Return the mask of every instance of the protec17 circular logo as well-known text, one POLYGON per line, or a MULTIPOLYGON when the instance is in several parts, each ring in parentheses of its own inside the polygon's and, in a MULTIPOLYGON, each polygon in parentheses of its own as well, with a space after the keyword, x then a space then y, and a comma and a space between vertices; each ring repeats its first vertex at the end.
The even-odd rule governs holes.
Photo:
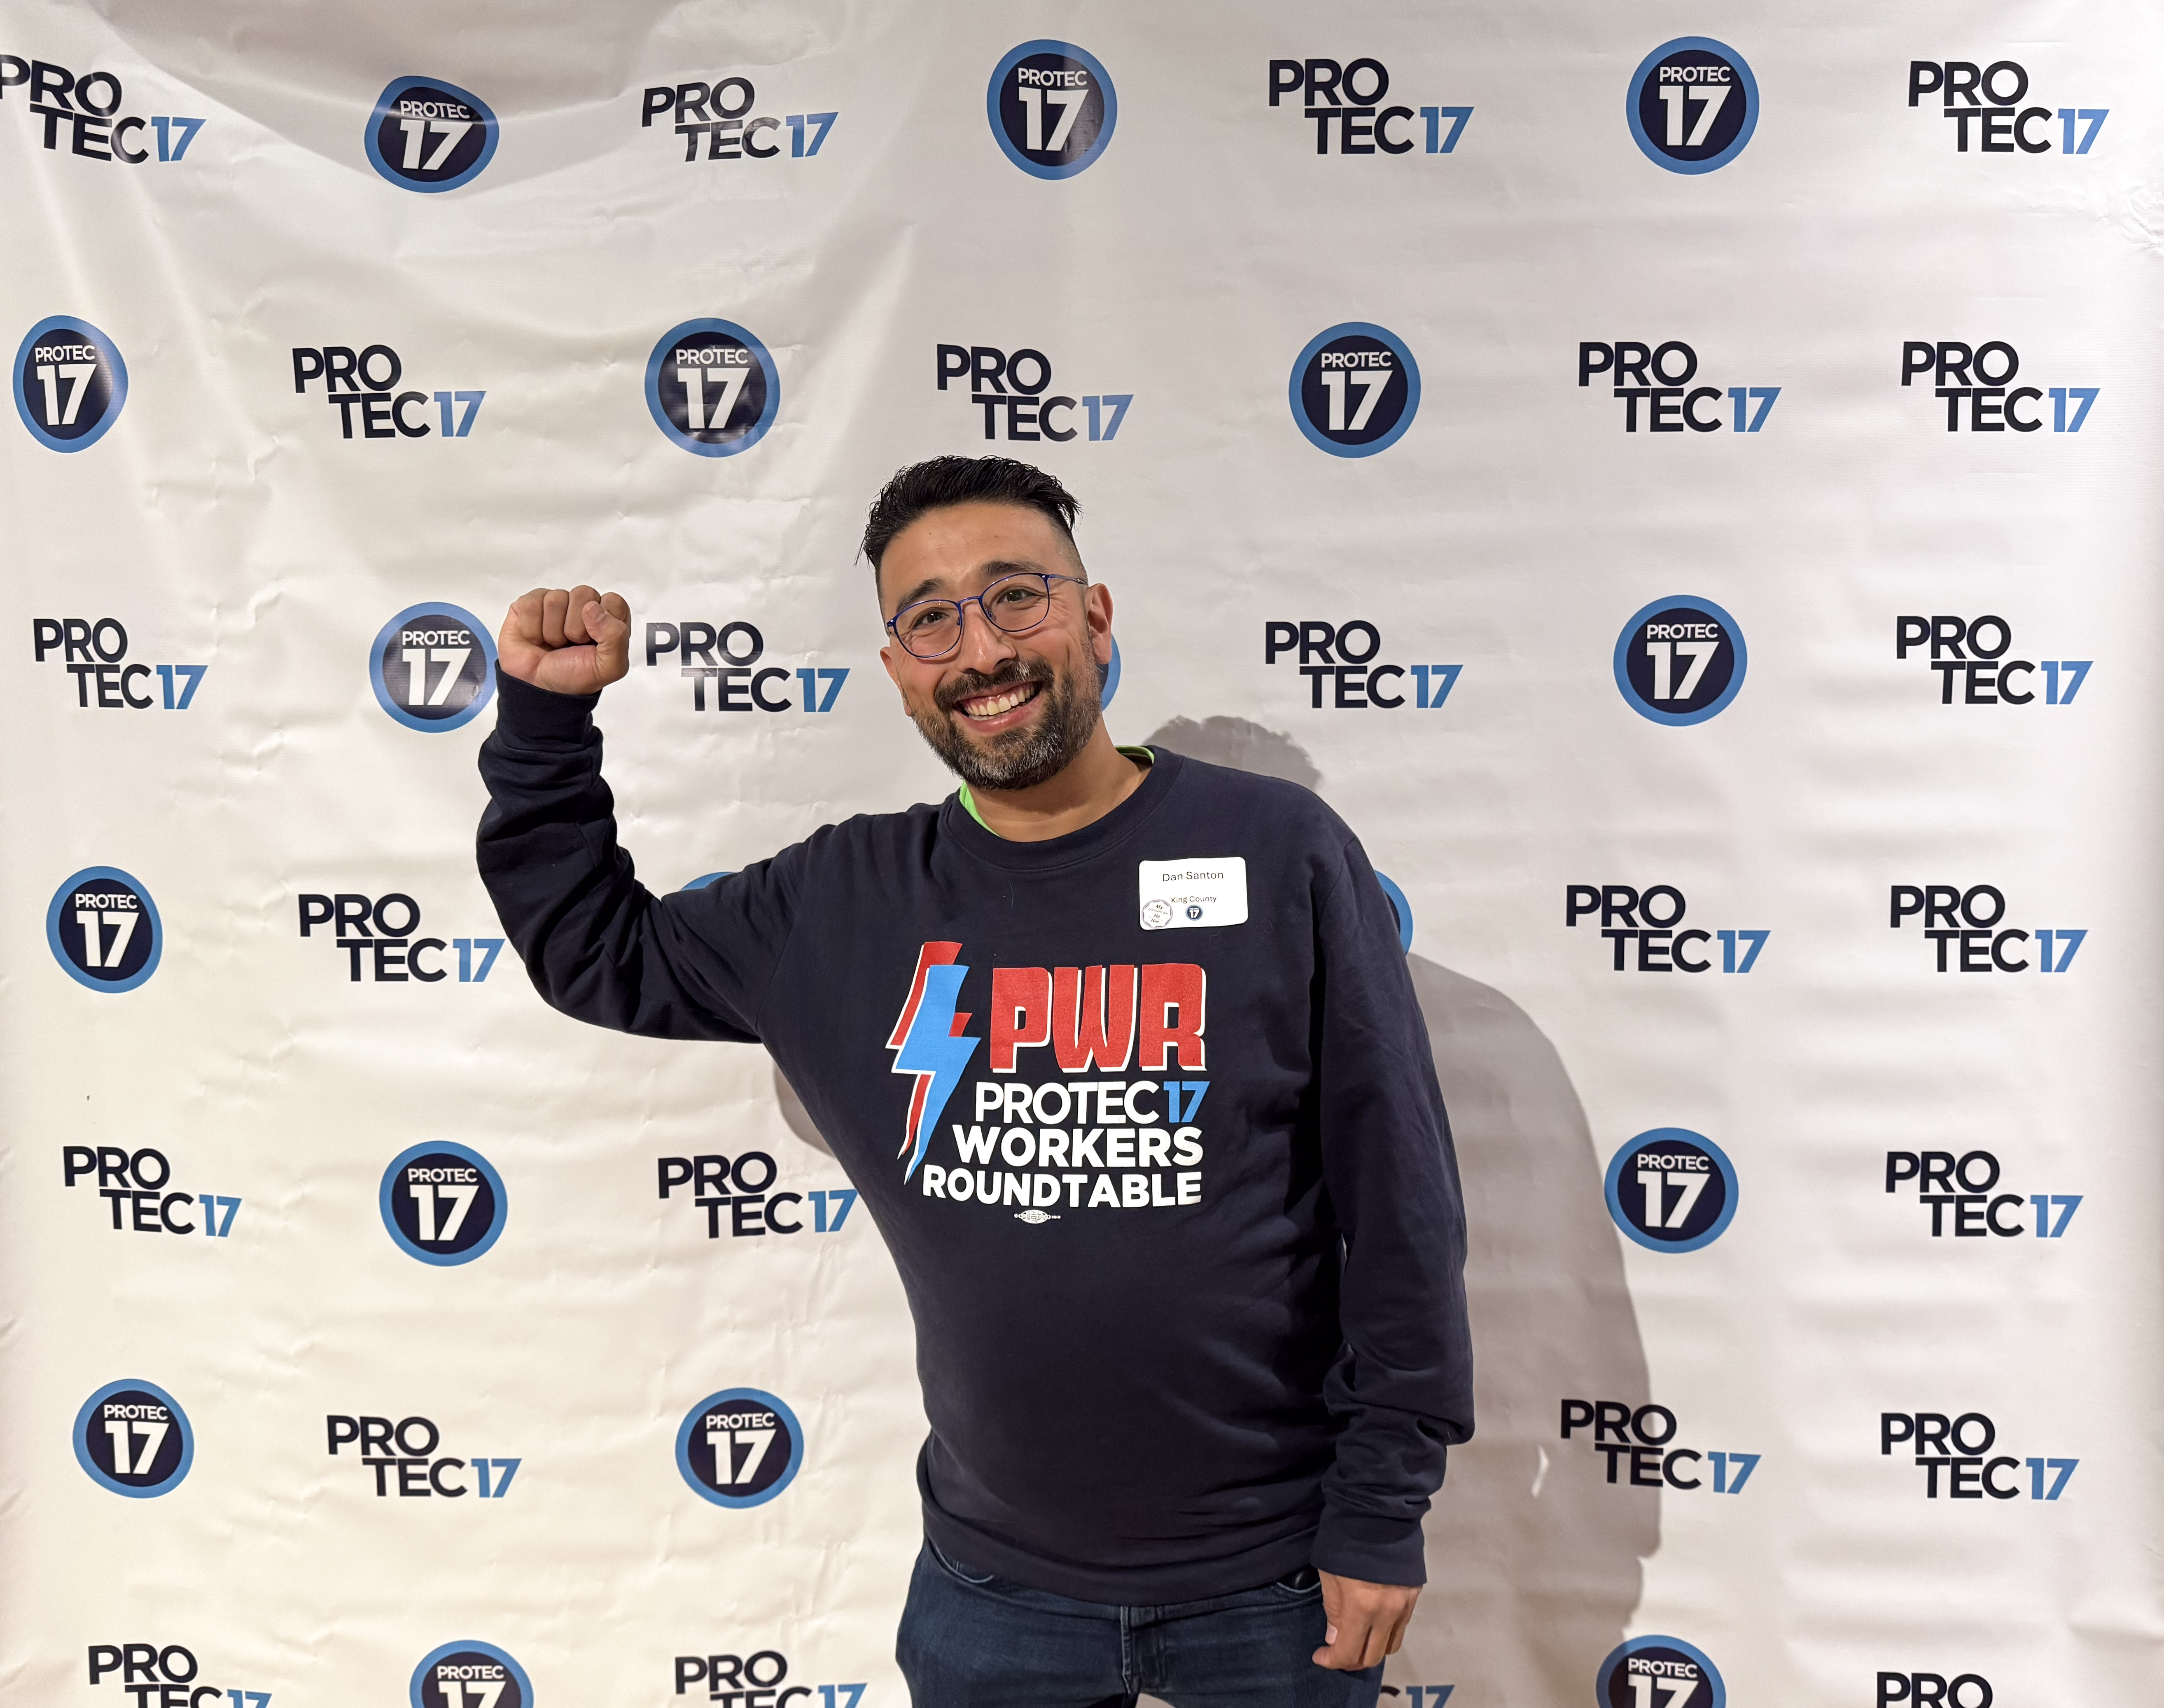
POLYGON ((138 1379, 125 1379, 101 1386, 81 1407, 73 1426, 72 1442, 77 1460, 89 1477, 110 1491, 132 1498, 151 1498, 170 1492, 185 1479, 192 1464, 194 1440, 186 1414, 171 1395, 155 1384, 138 1379))
POLYGON ((504 1649, 484 1641, 470 1639, 445 1643, 425 1657, 413 1671, 410 1690, 411 1708, 533 1708, 534 1699, 531 1683, 520 1663, 504 1649))
POLYGON ((1627 1237, 1647 1249, 1667 1253, 1697 1251, 1719 1238, 1732 1221, 1739 1199, 1738 1180, 1732 1164, 1718 1145, 1701 1134, 1678 1127, 1661 1127, 1639 1134, 1614 1155, 1606 1171, 1604 1190, 1611 1217, 1627 1237))
POLYGON ((107 994, 136 990, 155 972, 162 954, 162 922, 147 888, 129 874, 112 866, 92 866, 73 874, 56 891, 49 906, 46 923, 49 945, 61 968, 84 987, 107 994))
POLYGON ((1390 906, 1395 919, 1401 950, 1410 955, 1414 936, 1414 919, 1409 900, 1400 886, 1388 876, 1378 872, 1375 875, 1390 906))
POLYGON ((1300 352, 1291 373, 1289 398, 1293 417, 1305 436, 1317 448, 1341 457, 1372 455, 1395 444, 1413 421, 1420 400, 1420 377, 1417 365, 1405 343, 1379 325, 1357 322, 1337 324, 1316 335, 1300 352))
POLYGON ((1613 664, 1617 688, 1634 710, 1655 723, 1678 726, 1694 724, 1715 716, 1729 705, 1744 683, 1748 654, 1741 629, 1729 613, 1711 601, 1694 596, 1676 596, 1653 602, 1636 612, 1624 627, 1615 645, 1613 664))
POLYGON ((376 638, 370 660, 370 681, 380 706, 393 719, 409 728, 435 733, 457 729, 473 719, 493 697, 496 653, 492 637, 472 614, 449 602, 429 602, 407 607, 386 623, 376 638))
POLYGON ((81 450, 96 443, 116 421, 127 398, 128 376, 125 364, 113 342, 92 323, 78 317, 51 317, 34 324, 19 345, 13 375, 13 397, 20 419, 34 439, 50 449, 64 453, 81 450))
POLYGON ((396 1158, 383 1175, 379 1197, 381 1217, 393 1240, 411 1256, 432 1265, 451 1266, 470 1262, 485 1254, 500 1238, 507 1218, 507 1196, 501 1175, 477 1151, 452 1141, 437 1140, 415 1145, 396 1158))
POLYGON ((780 385, 775 362, 762 342, 742 326, 719 318, 689 320, 673 328, 656 344, 647 365, 644 390, 650 413, 661 431, 684 449, 706 456, 730 456, 750 449, 765 435, 778 413, 780 385))
POLYGON ((491 109, 475 95, 439 77, 407 76, 394 79, 379 96, 368 122, 365 139, 369 161, 383 177, 401 187, 423 193, 442 192, 468 183, 488 165, 497 146, 500 124, 491 109))
POLYGON ((1673 1637, 1652 1635, 1630 1639, 1615 1648, 1604 1659, 1596 1678, 1596 1708, 1649 1708, 1649 1705, 1689 1705, 1689 1708, 1725 1708, 1725 1684, 1713 1662, 1698 1648, 1673 1637))
POLYGON ((788 1406, 772 1395, 751 1388, 736 1388, 713 1394, 689 1412, 678 1429, 675 1458, 684 1479, 701 1498, 726 1507, 747 1508, 769 1502, 787 1488, 801 1466, 804 1437, 800 1424, 788 1406))
POLYGON ((1084 171, 1100 156, 1113 136, 1117 114, 1116 91, 1100 62, 1085 50, 1070 44, 1039 39, 1021 44, 998 62, 987 89, 987 112, 993 134, 1008 159, 1026 172, 1043 179, 1064 179, 1084 171))
POLYGON ((1626 112, 1633 139, 1649 159, 1666 170, 1686 175, 1709 172, 1731 160, 1748 144, 1759 115, 1759 94, 1751 69, 1734 50, 1715 39, 1694 36, 1671 39, 1650 53, 1631 76, 1626 97, 1626 112))

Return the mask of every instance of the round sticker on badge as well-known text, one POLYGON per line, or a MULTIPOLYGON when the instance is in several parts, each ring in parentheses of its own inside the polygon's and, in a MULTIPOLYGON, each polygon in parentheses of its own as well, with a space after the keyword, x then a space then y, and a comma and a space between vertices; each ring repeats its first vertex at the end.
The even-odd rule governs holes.
POLYGON ((645 377, 645 398, 656 425, 679 447, 698 455, 717 457, 733 455, 752 448, 767 434, 778 413, 780 388, 778 370, 766 347, 752 333, 727 319, 703 318, 684 322, 663 336, 650 355, 645 377))
POLYGON ((370 682, 381 709, 407 728, 429 733, 454 731, 475 717, 493 696, 496 654, 492 637, 472 614, 449 602, 429 602, 407 607, 386 623, 376 638, 370 660, 370 682))
POLYGON ((34 439, 49 449, 65 453, 81 450, 96 443, 117 420, 128 395, 128 372, 118 349, 102 332, 80 317, 53 317, 34 324, 19 346, 11 380, 18 417, 34 439))
POLYGON ((1711 601, 1694 596, 1676 596, 1653 602, 1634 614, 1619 634, 1613 657, 1614 675, 1620 691, 1633 709, 1652 722, 1677 726, 1696 724, 1713 717, 1729 706, 1743 684, 1748 660, 1744 639, 1733 618, 1711 601))
POLYGON ((1301 432, 1318 449, 1344 458, 1372 455, 1395 444, 1411 423, 1419 405, 1421 381, 1417 365, 1405 343, 1381 326, 1356 322, 1337 324, 1315 336, 1298 355, 1292 371, 1289 394, 1292 413, 1301 432))
POLYGON ((129 1378, 102 1385, 81 1407, 75 1422, 71 1439, 79 1464, 92 1479, 110 1491, 132 1498, 153 1498, 170 1492, 186 1479, 192 1463, 194 1441, 186 1413, 165 1390, 147 1381, 129 1378))
POLYGON ((534 1698, 531 1684, 521 1664, 503 1648, 485 1642, 470 1639, 444 1644, 425 1657, 412 1674, 408 1696, 412 1708, 533 1708, 534 1698))
POLYGON ((1747 145, 1758 118, 1759 94, 1750 68, 1734 50, 1710 38, 1683 37, 1665 43, 1648 55, 1631 78, 1626 97, 1626 113, 1632 136, 1648 159, 1667 170, 1683 174, 1703 174, 1727 164, 1747 145))
POLYGON ((1020 45, 1000 61, 987 87, 987 112, 993 134, 1005 155, 1024 171, 1043 179, 1069 178, 1092 166, 1109 145, 1116 122, 1117 103, 1114 85, 1101 64, 1086 50, 1070 44, 1039 39, 1020 45))
POLYGON ((676 1436, 676 1461, 685 1482, 705 1500, 724 1507, 746 1508, 762 1505, 780 1495, 794 1479, 803 1460, 803 1432, 791 1410, 776 1397, 757 1389, 740 1388, 716 1392, 686 1414, 676 1436))
POLYGON ((1740 1191, 1734 1166, 1719 1146, 1704 1136, 1686 1129, 1663 1127, 1641 1133, 1616 1153, 1605 1171, 1605 1189, 1607 1205, 1619 1229, 1641 1247, 1668 1253, 1697 1251, 1721 1236, 1736 1214, 1740 1191))
POLYGON ((49 905, 46 922, 49 946, 60 966, 81 985, 100 992, 118 993, 136 990, 155 972, 162 954, 163 934, 160 917, 146 887, 118 867, 95 866, 74 873, 57 890, 49 905))
POLYGON ((399 187, 423 193, 439 192, 459 187, 475 177, 493 158, 500 129, 492 110, 475 94, 438 77, 406 76, 394 79, 379 96, 368 122, 365 141, 370 162, 383 178, 399 187))

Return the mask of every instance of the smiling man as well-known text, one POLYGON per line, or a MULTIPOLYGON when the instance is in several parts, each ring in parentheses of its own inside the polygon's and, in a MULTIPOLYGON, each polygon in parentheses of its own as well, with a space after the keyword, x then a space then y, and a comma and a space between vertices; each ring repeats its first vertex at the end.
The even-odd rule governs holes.
POLYGON ((914 1313, 929 1434, 917 1465, 926 1532, 902 1620, 897 1656, 919 1708, 1100 1708, 1149 1693, 1182 1708, 1374 1704, 1425 1577, 1421 1520, 1472 1419, 1462 1205, 1447 1123, 1390 906, 1351 831, 1299 786, 1111 742, 1099 709, 1111 649, 1111 596, 1088 578, 1072 534, 1077 504, 1054 477, 1007 459, 943 457, 901 470, 875 501, 864 539, 888 640, 880 654, 908 714, 962 785, 945 803, 853 818, 699 891, 654 896, 618 847, 592 714, 600 690, 627 673, 632 617, 624 599, 587 587, 530 591, 512 605, 500 637, 499 723, 482 749, 481 875, 538 991, 566 1014, 649 1037, 764 1043, 801 1096, 882 1229, 914 1313))

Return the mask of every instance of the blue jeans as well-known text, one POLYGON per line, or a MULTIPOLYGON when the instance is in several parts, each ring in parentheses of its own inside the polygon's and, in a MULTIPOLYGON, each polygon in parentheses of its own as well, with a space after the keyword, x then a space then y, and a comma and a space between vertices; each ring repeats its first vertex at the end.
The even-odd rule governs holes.
POLYGON ((981 1574, 947 1558, 927 1541, 917 1562, 897 1638, 897 1658, 916 1708, 1132 1708, 1142 1692, 1180 1708, 1372 1708, 1378 1700, 1382 1667, 1353 1674, 1317 1667, 1310 1655, 1322 1644, 1326 1623, 1319 1584, 1276 1583, 1228 1595, 1161 1606, 1116 1606, 1079 1601, 981 1574))

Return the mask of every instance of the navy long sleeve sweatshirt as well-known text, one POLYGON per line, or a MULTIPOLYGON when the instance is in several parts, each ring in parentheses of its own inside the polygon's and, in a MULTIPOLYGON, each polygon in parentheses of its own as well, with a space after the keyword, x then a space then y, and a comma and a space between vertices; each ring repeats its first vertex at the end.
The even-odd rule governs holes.
POLYGON ((557 696, 505 677, 480 766, 491 796, 479 831, 479 865, 505 927, 543 997, 575 1018, 650 1037, 764 1043, 875 1216, 913 1310, 929 1435, 918 1465, 927 1534, 949 1557, 1026 1584, 1100 1604, 1158 1605, 1251 1589, 1305 1565, 1374 1582, 1424 1582, 1421 1519, 1473 1416, 1462 1202, 1447 1121, 1390 906, 1352 833, 1305 790, 1161 752, 1135 792, 1097 822, 1048 842, 1003 841, 957 801, 849 819, 701 890, 654 896, 617 844, 591 697, 557 696))

